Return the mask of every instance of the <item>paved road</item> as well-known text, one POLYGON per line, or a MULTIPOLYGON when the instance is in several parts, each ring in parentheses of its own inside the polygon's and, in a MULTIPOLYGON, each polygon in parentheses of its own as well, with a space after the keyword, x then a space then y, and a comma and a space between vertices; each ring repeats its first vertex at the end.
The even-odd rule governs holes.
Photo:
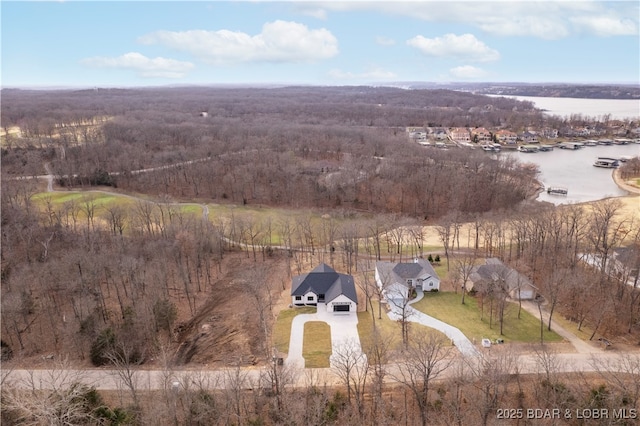
MULTIPOLYGON (((9 386, 27 389, 58 389, 66 387, 73 383, 83 383, 101 390, 122 390, 123 386, 117 370, 105 369, 39 369, 35 370, 17 369, 12 370, 7 368, 5 363, 0 371, 2 387, 9 386)), ((134 372, 136 388, 140 390, 154 390, 171 389, 177 381, 178 388, 193 388, 197 386, 206 389, 221 389, 228 388, 235 375, 236 369, 196 370, 179 370, 145 369, 134 372)), ((559 373, 576 372, 615 371, 633 374, 640 374, 640 353, 617 353, 612 351, 599 354, 555 354, 555 372, 559 373)), ((330 369, 305 369, 293 374, 298 379, 293 383, 294 387, 308 387, 307 377, 303 371, 313 371, 318 383, 330 385, 337 385, 341 383, 334 370, 330 369)), ((528 374, 545 373, 537 355, 520 355, 514 363, 510 364, 513 369, 516 365, 518 374, 528 374)), ((251 389, 259 386, 261 375, 265 369, 251 367, 241 369, 242 388, 251 389)), ((498 353, 492 353, 492 349, 488 349, 477 358, 460 358, 459 360, 469 365, 473 371, 481 371, 475 363, 498 357, 498 353)), ((440 378, 446 379, 455 376, 456 368, 448 368, 440 378)), ((396 365, 392 364, 386 367, 388 371, 393 371, 396 365)), ((389 384, 394 382, 390 374, 386 379, 389 384)))
POLYGON ((292 367, 300 368, 304 368, 305 362, 302 353, 304 330, 304 323, 311 321, 321 321, 326 323, 330 326, 331 332, 332 353, 336 353, 342 345, 348 344, 355 345, 356 350, 362 351, 357 327, 358 321, 357 313, 341 314, 335 314, 327 312, 325 304, 319 303, 317 307, 317 312, 313 314, 302 314, 295 316, 292 322, 289 347, 289 352, 285 364, 292 367))

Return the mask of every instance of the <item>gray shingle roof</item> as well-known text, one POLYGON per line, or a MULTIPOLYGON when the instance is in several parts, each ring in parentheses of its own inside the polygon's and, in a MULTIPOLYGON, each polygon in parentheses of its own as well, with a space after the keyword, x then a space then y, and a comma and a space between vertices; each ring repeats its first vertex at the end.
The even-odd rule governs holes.
POLYGON ((418 259, 410 263, 400 263, 381 261, 376 262, 376 267, 381 275, 386 279, 391 280, 390 284, 394 282, 401 283, 405 282, 408 279, 414 279, 426 274, 435 278, 440 279, 430 263, 423 259, 418 259))
POLYGON ((302 296, 311 291, 317 295, 321 294, 325 294, 325 301, 329 302, 340 295, 344 295, 350 299, 357 303, 357 296, 353 277, 349 275, 338 273, 326 264, 322 263, 311 271, 311 272, 293 277, 291 295, 294 296, 302 296))
POLYGON ((393 272, 403 279, 411 278, 415 278, 420 274, 423 269, 423 267, 417 263, 399 263, 393 268, 393 272))
POLYGON ((505 265, 498 258, 491 258, 486 260, 486 265, 475 266, 470 276, 471 281, 475 284, 481 282, 488 283, 494 281, 504 280, 507 285, 507 290, 511 291, 515 289, 529 286, 536 288, 527 277, 521 274, 517 271, 505 265))

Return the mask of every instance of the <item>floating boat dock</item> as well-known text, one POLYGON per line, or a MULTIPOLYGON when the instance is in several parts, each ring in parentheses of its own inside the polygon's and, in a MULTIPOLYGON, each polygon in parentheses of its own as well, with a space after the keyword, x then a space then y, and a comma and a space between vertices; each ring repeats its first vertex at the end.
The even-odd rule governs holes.
POLYGON ((607 168, 615 168, 619 167, 620 163, 618 159, 605 157, 598 157, 598 159, 592 164, 596 167, 607 168))
POLYGON ((547 188, 547 192, 548 194, 557 195, 566 195, 569 193, 568 192, 567 188, 559 187, 549 187, 547 188))

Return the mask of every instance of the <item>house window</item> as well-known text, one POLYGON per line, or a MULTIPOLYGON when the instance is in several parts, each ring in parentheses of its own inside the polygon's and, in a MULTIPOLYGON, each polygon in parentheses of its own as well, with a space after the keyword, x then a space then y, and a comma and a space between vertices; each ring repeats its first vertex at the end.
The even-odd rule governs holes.
POLYGON ((413 280, 411 279, 407 279, 407 284, 408 286, 412 286, 413 284, 413 280))
POLYGON ((302 299, 302 297, 300 296, 295 296, 295 300, 297 301, 301 301, 302 299))
POLYGON ((429 282, 429 286, 432 287, 433 286, 433 282, 429 282))
POLYGON ((307 299, 309 301, 313 301, 314 299, 314 297, 312 296, 308 296, 307 299))

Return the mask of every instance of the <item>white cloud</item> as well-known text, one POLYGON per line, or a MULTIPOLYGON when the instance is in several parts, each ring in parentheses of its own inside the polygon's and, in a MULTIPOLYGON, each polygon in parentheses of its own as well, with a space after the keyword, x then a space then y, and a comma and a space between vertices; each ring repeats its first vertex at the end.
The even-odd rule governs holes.
POLYGON ((396 78, 397 76, 396 74, 390 71, 386 71, 378 68, 377 68, 361 73, 357 73, 347 72, 337 69, 330 70, 328 74, 331 78, 335 80, 370 80, 375 79, 380 80, 396 78))
POLYGON ((619 36, 634 35, 638 34, 638 25, 630 19, 623 19, 611 16, 579 16, 571 19, 572 23, 578 28, 590 33, 600 36, 606 37, 611 36, 619 36))
POLYGON ((228 64, 252 62, 310 62, 333 57, 338 53, 338 46, 337 39, 326 29, 310 29, 305 25, 298 23, 279 20, 264 24, 261 33, 253 36, 245 33, 226 30, 211 31, 195 30, 178 32, 166 31, 159 31, 148 34, 139 38, 139 42, 146 44, 160 44, 176 50, 187 52, 210 64, 228 64))
POLYGON ((637 1, 518 1, 508 0, 486 1, 458 1, 422 0, 420 1, 344 1, 310 2, 307 6, 321 7, 329 11, 372 10, 391 15, 404 16, 429 22, 454 23, 462 23, 472 25, 488 34, 508 37, 513 36, 529 36, 551 40, 566 37, 576 32, 591 29, 597 36, 619 35, 638 34, 638 14, 637 1), (610 17, 612 26, 607 33, 604 22, 596 23, 603 16, 610 17), (584 20, 591 21, 590 25, 580 21, 584 20))
POLYGON ((565 23, 555 17, 525 16, 489 16, 477 23, 477 27, 490 34, 506 37, 515 36, 532 36, 549 40, 553 40, 567 37, 570 33, 565 23))
POLYGON ((407 44, 418 49, 425 55, 439 57, 452 57, 458 59, 468 60, 482 62, 494 61, 500 58, 499 52, 490 48, 471 34, 464 34, 459 36, 454 34, 447 34, 443 36, 429 39, 419 35, 411 39, 407 40, 407 44))
POLYGON ((325 9, 319 8, 314 8, 300 7, 297 11, 303 15, 310 16, 317 19, 322 20, 326 20, 327 18, 327 12, 325 9))
POLYGON ((395 40, 387 37, 381 36, 377 36, 375 40, 376 44, 383 46, 388 46, 395 45, 395 40))
POLYGON ((479 68, 473 66, 467 65, 463 65, 465 66, 460 66, 450 69, 449 72, 453 77, 461 79, 473 79, 482 77, 486 76, 486 72, 479 68))
POLYGON ((81 64, 97 68, 115 68, 132 70, 137 72, 141 77, 150 78, 180 78, 185 76, 188 71, 194 68, 194 63, 186 62, 161 57, 149 58, 137 52, 130 52, 118 57, 101 57, 97 56, 81 60, 81 64))

